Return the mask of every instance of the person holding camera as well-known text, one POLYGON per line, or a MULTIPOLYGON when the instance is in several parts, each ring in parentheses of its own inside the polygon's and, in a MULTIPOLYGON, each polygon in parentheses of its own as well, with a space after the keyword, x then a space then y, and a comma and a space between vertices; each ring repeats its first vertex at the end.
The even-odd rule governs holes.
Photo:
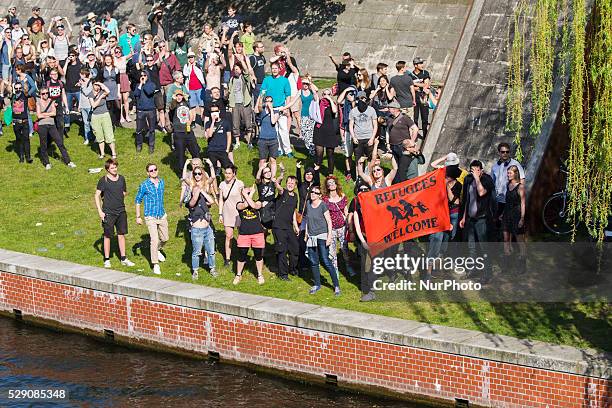
POLYGON ((36 103, 36 114, 38 126, 38 130, 40 143, 40 154, 41 160, 46 170, 50 170, 52 166, 49 161, 48 152, 48 140, 54 141, 61 153, 63 161, 68 167, 75 168, 76 166, 71 160, 63 142, 63 133, 58 132, 55 121, 56 111, 56 105, 54 101, 49 98, 49 89, 44 87, 39 90, 40 97, 36 103))
POLYGON ((169 105, 169 116, 172 123, 173 137, 177 158, 178 168, 183 169, 185 161, 185 149, 189 150, 192 158, 199 158, 200 154, 200 149, 193 132, 191 128, 191 122, 189 112, 189 106, 184 93, 181 89, 175 89, 172 99, 169 105))
POLYGON ((157 125, 156 108, 154 99, 155 95, 158 91, 155 85, 150 79, 147 71, 143 70, 140 74, 138 87, 134 90, 133 96, 136 100, 137 117, 136 138, 136 148, 137 152, 141 152, 145 134, 148 136, 149 154, 154 153, 155 143, 155 130, 157 125))
POLYGON ((206 125, 205 135, 208 140, 207 156, 212 162, 217 174, 219 168, 217 164, 219 162, 221 168, 225 169, 232 164, 229 154, 230 152, 232 136, 232 126, 225 112, 221 112, 217 105, 210 106, 210 120, 206 125))
POLYGON ((71 114, 77 114, 80 112, 74 107, 79 104, 80 92, 79 82, 80 80, 80 73, 82 66, 81 62, 78 60, 76 52, 71 52, 62 68, 65 78, 65 90, 67 102, 65 118, 65 126, 69 128, 71 121, 71 114))
POLYGON ((111 245, 110 241, 116 230, 117 235, 120 258, 122 265, 130 267, 136 265, 126 257, 126 245, 125 236, 128 232, 128 227, 127 214, 124 200, 127 195, 127 190, 125 178, 118 174, 118 163, 116 159, 108 159, 105 163, 106 175, 98 181, 95 194, 94 199, 99 216, 102 222, 103 232, 103 245, 104 267, 111 268, 110 253, 111 245))
POLYGON ((158 40, 166 40, 166 34, 168 31, 166 21, 164 17, 164 6, 160 4, 158 6, 154 7, 148 15, 147 18, 150 24, 150 30, 152 35, 158 40))
POLYGON ((161 60, 157 52, 158 48, 154 48, 154 52, 145 56, 145 64, 142 70, 143 72, 147 72, 149 80, 154 84, 155 88, 154 101, 157 112, 157 118, 161 129, 168 131, 166 128, 165 111, 164 113, 165 106, 165 102, 160 79, 160 70, 161 60))

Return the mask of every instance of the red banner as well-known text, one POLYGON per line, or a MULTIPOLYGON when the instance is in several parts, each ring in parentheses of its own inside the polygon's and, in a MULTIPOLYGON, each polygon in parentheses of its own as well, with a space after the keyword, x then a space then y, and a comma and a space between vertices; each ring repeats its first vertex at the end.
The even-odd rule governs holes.
POLYGON ((367 240, 371 254, 375 255, 385 249, 401 242, 437 232, 445 231, 450 229, 450 220, 444 167, 416 178, 381 189, 359 194, 359 198, 367 240))

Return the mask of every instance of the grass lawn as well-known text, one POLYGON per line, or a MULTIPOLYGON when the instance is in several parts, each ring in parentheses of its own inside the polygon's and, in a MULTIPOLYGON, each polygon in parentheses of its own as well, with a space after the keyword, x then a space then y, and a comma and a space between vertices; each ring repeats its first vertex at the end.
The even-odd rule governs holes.
MULTIPOLYGON (((4 136, 0 137, 0 226, 0 247, 21 252, 98 266, 102 266, 101 243, 102 231, 93 198, 97 181, 104 173, 88 174, 88 168, 104 167, 94 148, 84 145, 74 124, 65 142, 72 159, 78 167, 71 170, 60 161, 57 148, 51 156, 52 170, 44 169, 36 152, 39 145, 37 134, 31 139, 34 164, 19 164, 14 148, 13 127, 4 127, 4 136)), ((218 230, 216 245, 220 276, 214 279, 205 272, 200 273, 200 284, 298 301, 395 317, 576 346, 612 350, 609 336, 612 324, 609 304, 525 304, 381 302, 361 303, 358 283, 340 276, 340 284, 344 293, 338 298, 334 297, 327 271, 321 271, 326 287, 315 295, 308 295, 311 280, 293 277, 291 282, 279 281, 271 271, 265 270, 266 283, 260 287, 255 280, 253 262, 248 263, 242 283, 236 287, 232 285, 233 270, 222 268, 223 234, 218 230)), ((145 166, 148 162, 156 162, 160 169, 160 176, 166 179, 166 201, 171 237, 165 249, 167 260, 162 266, 162 278, 191 282, 190 267, 190 242, 185 217, 187 210, 178 203, 180 187, 175 171, 175 158, 167 143, 162 142, 159 133, 156 153, 150 156, 145 148, 140 154, 135 152, 132 129, 120 129, 116 133, 120 174, 126 177, 128 188, 127 206, 129 218, 128 257, 137 264, 132 268, 121 267, 116 256, 112 260, 114 269, 153 277, 148 259, 148 235, 146 227, 135 224, 133 201, 138 185, 146 177, 145 166)), ((246 150, 244 143, 235 154, 239 177, 248 185, 254 182, 253 175, 257 160, 257 150, 246 150)), ((283 158, 283 162, 291 175, 295 172, 295 160, 283 158)), ((343 159, 338 155, 336 165, 343 169, 343 159)), ((297 152, 298 159, 306 161, 305 153, 297 152)), ((352 196, 352 187, 344 189, 352 196)))

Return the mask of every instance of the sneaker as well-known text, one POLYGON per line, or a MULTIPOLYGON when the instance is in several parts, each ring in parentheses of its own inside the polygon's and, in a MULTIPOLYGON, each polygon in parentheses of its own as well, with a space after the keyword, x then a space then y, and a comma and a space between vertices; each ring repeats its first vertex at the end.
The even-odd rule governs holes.
POLYGON ((336 297, 341 295, 341 291, 339 287, 335 287, 334 292, 334 294, 336 297))
POLYGON ((265 280, 263 275, 258 275, 257 280, 258 280, 258 284, 262 285, 263 284, 265 283, 265 280))
POLYGON ((352 181, 352 178, 351 174, 346 174, 345 177, 346 182, 348 182, 352 181))
POLYGON ((83 143, 83 145, 89 145, 89 140, 87 139, 85 139, 83 143))
POLYGON ((316 293, 317 292, 321 289, 321 286, 314 286, 310 289, 309 294, 311 294, 311 295, 316 293))
POLYGON ((225 259, 224 262, 224 266, 226 267, 230 266, 230 260, 225 259))
POLYGON ((346 268, 347 274, 348 272, 349 277, 353 277, 357 274, 355 270, 350 266, 347 265, 346 268))
POLYGON ((236 142, 235 142, 234 146, 234 150, 237 150, 240 146, 240 142, 238 141, 236 142))
POLYGON ((70 162, 66 165, 71 168, 75 168, 77 167, 75 163, 71 162, 70 162))
POLYGON ((52 167, 50 163, 45 166, 45 170, 50 170, 52 167))
POLYGON ((104 268, 111 268, 111 261, 109 260, 105 260, 104 263, 104 268))
POLYGON ((284 156, 283 155, 282 151, 279 149, 277 152, 277 156, 280 157, 284 156))
POLYGON ((135 262, 134 264, 133 262, 126 258, 127 259, 122 260, 121 263, 122 265, 130 267, 135 266, 135 262))
POLYGON ((142 145, 138 145, 137 147, 136 145, 136 152, 141 152, 142 150, 142 145))
POLYGON ((149 153, 150 155, 154 153, 154 148, 153 146, 149 146, 149 153))
POLYGON ((158 257, 158 259, 160 262, 164 262, 166 259, 166 257, 161 253, 163 252, 159 251, 157 253, 158 257))
POLYGON ((215 268, 211 268, 210 271, 211 276, 214 277, 218 277, 218 273, 215 268))
POLYGON ((193 271, 192 269, 192 280, 198 280, 199 276, 199 274, 198 269, 194 269, 193 271))
POLYGON ((161 275, 161 271, 159 266, 158 264, 154 264, 153 267, 153 273, 157 275, 161 275))
POLYGON ((366 294, 362 295, 360 299, 360 302, 367 302, 372 301, 376 299, 375 293, 372 291, 371 291, 366 294))
POLYGON ((232 285, 238 285, 236 284, 240 283, 241 279, 241 275, 236 275, 232 283, 234 284, 232 285))
POLYGON ((97 157, 100 159, 104 159, 105 157, 105 155, 103 154, 101 154, 97 157))
POLYGON ((295 157, 292 152, 288 152, 290 153, 287 153, 287 157, 293 159, 295 157))

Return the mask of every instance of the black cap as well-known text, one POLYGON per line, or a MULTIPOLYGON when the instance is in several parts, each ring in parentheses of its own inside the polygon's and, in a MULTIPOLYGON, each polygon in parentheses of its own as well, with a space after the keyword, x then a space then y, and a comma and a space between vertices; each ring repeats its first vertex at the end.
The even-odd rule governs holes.
POLYGON ((415 65, 420 64, 425 62, 425 60, 423 58, 419 57, 415 57, 413 60, 413 64, 415 65))

